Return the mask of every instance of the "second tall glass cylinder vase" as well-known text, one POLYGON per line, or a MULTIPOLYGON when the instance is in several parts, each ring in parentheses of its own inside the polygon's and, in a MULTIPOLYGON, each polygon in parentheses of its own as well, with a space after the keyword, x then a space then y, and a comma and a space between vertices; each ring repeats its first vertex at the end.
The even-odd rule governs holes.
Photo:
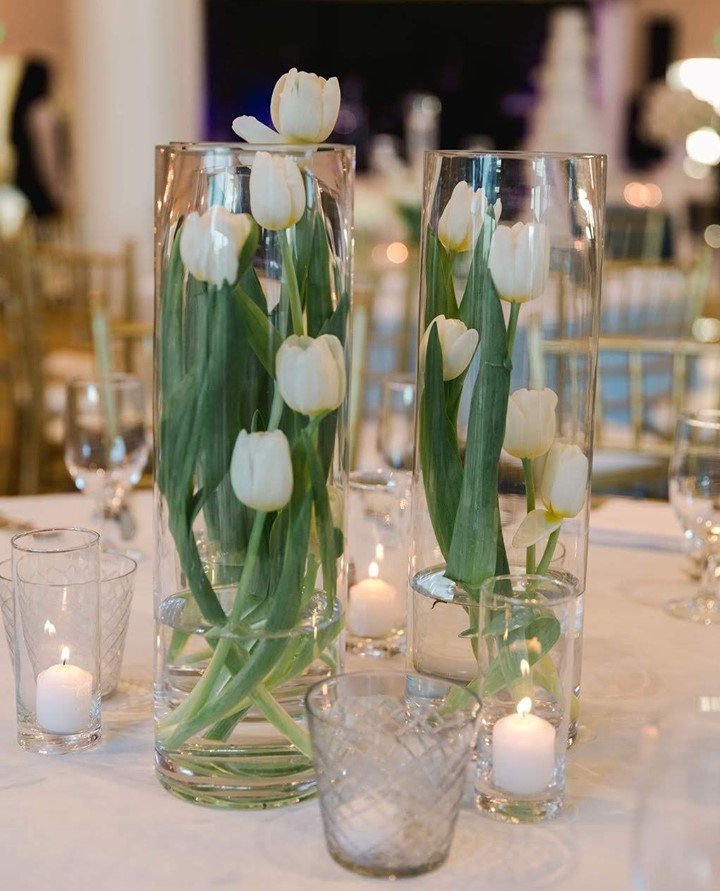
POLYGON ((235 807, 267 807, 298 801, 315 791, 311 754, 302 704, 307 685, 340 668, 338 600, 344 592, 344 510, 348 318, 350 302, 353 149, 329 146, 174 145, 158 148, 156 242, 156 532, 155 603, 158 649, 156 664, 156 766, 161 783, 178 795, 202 803, 235 807))
POLYGON ((477 677, 477 627, 472 627, 480 584, 489 577, 515 572, 544 575, 560 573, 577 590, 575 705, 576 718, 586 560, 604 210, 605 157, 596 155, 434 152, 426 155, 421 292, 417 429, 413 497, 413 588, 410 614, 412 666, 417 671, 468 682, 477 677))

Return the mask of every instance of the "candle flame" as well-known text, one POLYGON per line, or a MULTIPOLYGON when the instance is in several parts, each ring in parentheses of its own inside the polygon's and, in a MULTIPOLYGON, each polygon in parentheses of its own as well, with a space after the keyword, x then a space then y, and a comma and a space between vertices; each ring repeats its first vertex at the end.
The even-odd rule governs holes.
POLYGON ((525 697, 519 701, 516 708, 519 715, 524 716, 528 714, 531 710, 532 706, 532 701, 530 697, 525 697))
POLYGON ((525 678, 529 676, 530 670, 529 662, 525 659, 520 660, 520 669, 522 677, 525 678))
POLYGON ((50 620, 46 620, 44 627, 44 631, 52 638, 56 633, 56 628, 50 620))
POLYGON ((61 661, 63 665, 67 664, 69 660, 70 652, 68 647, 64 646, 61 651, 61 661))
POLYGON ((375 561, 382 561, 384 558, 384 547, 382 543, 377 543, 375 549, 375 561))
POLYGON ((374 561, 369 564, 368 574, 370 578, 377 578, 379 574, 379 570, 378 563, 374 561))

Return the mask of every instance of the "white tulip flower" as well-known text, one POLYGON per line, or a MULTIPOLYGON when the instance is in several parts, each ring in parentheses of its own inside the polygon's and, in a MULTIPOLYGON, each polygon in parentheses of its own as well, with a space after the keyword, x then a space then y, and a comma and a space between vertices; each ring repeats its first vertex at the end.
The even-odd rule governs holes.
POLYGON ((431 328, 436 325, 443 359, 443 381, 453 380, 463 373, 470 363, 477 347, 479 340, 479 335, 476 329, 468 329, 464 322, 458 319, 447 319, 442 313, 431 322, 424 334, 420 346, 420 364, 424 367, 431 328))
POLYGON ((180 237, 180 254, 183 264, 196 279, 220 286, 225 280, 231 285, 237 280, 239 257, 252 231, 254 225, 249 215, 233 213, 221 206, 213 206, 201 215, 196 212, 189 213, 182 227, 180 237))
POLYGON ((276 357, 276 380, 283 400, 293 410, 309 416, 336 409, 344 400, 346 388, 346 377, 344 351, 339 339, 334 335, 325 334, 317 337, 291 335, 281 344, 276 357))
POLYGON ((469 183, 462 181, 457 183, 448 202, 441 215, 438 225, 438 238, 447 250, 455 252, 467 251, 473 248, 476 239, 482 227, 488 204, 482 187, 474 191, 469 183))
POLYGON ((321 143, 328 137, 334 128, 339 113, 341 96, 339 83, 336 77, 326 79, 315 74, 299 71, 293 68, 279 79, 274 89, 271 100, 271 116, 277 132, 250 116, 240 116, 233 121, 232 128, 237 135, 251 143, 321 143))
POLYGON ((557 394, 549 388, 541 390, 518 389, 509 396, 504 443, 503 446, 506 452, 517 458, 535 459, 546 453, 553 443, 556 431, 556 421, 555 410, 558 400, 557 394))
POLYGON ((302 217, 306 204, 305 187, 300 169, 293 159, 285 156, 273 155, 266 152, 258 152, 254 159, 250 176, 250 201, 252 214, 259 225, 268 230, 278 230, 290 228, 302 217))
POLYGON ((287 504, 291 498, 293 486, 293 474, 289 443, 283 431, 249 433, 243 429, 239 434, 233 450, 230 469, 231 485, 238 500, 247 506, 256 510, 266 512, 279 510, 287 504))
POLYGON ((503 224, 498 225, 491 242, 489 257, 489 266, 494 283, 500 297, 506 301, 522 303, 537 297, 544 291, 549 274, 550 262, 550 238, 546 225, 536 222, 525 223, 519 222, 511 226, 503 224))
POLYGON ((578 446, 556 442, 552 445, 545 458, 540 485, 540 496, 545 507, 530 512, 525 518, 516 532, 512 542, 513 547, 524 548, 530 547, 548 536, 561 526, 563 519, 574 517, 580 512, 585 500, 588 480, 589 464, 587 457, 578 446))

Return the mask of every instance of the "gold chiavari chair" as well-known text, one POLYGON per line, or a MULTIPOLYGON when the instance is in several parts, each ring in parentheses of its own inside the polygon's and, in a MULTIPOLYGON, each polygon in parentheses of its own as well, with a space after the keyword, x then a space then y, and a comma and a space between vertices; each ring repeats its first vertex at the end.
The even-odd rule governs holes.
MULTIPOLYGON (((686 407, 720 407, 720 388, 716 385, 720 372, 720 343, 701 343, 688 338, 656 338, 601 336, 599 340, 598 382, 595 420, 593 480, 596 485, 609 487, 656 483, 665 476, 668 458, 672 452, 674 431, 679 412, 686 407), (603 359, 609 355, 620 359, 612 374, 608 374, 603 359), (670 372, 663 376, 654 363, 660 358, 670 372)), ((548 378, 548 369, 553 368, 552 377, 557 387, 570 392, 586 386, 588 373, 592 373, 587 360, 587 342, 567 340, 555 341, 538 339, 530 352, 532 362, 543 364, 536 372, 540 381, 548 378)), ((572 405, 572 399, 560 399, 558 423, 561 430, 568 420, 561 413, 572 405)))
POLYGON ((114 369, 140 372, 149 384, 152 376, 152 327, 135 323, 124 315, 134 309, 134 261, 132 248, 128 246, 118 255, 82 251, 62 245, 38 245, 33 231, 28 226, 14 238, 0 243, 0 267, 9 291, 3 305, 9 356, 9 391, 15 417, 9 489, 22 493, 36 492, 42 487, 41 468, 53 466, 44 460, 53 448, 57 452, 63 437, 63 415, 66 383, 74 377, 91 376, 95 373, 92 333, 92 314, 98 311, 108 318, 114 369), (53 281, 65 288, 48 295, 46 284, 53 281))

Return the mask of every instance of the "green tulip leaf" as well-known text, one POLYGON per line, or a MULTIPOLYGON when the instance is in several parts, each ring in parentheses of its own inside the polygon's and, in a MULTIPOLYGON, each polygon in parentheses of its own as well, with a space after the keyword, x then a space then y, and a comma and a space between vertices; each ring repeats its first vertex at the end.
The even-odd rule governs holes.
POLYGON ((420 431, 419 454, 422 468, 427 504, 433 528, 443 555, 449 554, 458 503, 462 486, 463 470, 457 443, 455 425, 447 415, 443 377, 442 355, 437 326, 433 326, 430 332, 425 362, 424 381, 420 404, 420 431))

